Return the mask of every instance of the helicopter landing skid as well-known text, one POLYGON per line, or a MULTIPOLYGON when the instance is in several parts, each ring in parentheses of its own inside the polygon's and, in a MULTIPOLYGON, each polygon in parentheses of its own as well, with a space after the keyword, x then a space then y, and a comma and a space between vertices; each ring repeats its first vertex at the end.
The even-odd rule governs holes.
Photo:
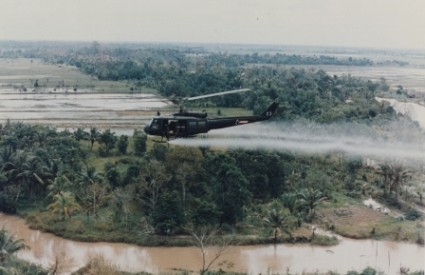
POLYGON ((157 140, 155 139, 153 139, 153 141, 154 143, 167 144, 169 143, 169 140, 167 139, 163 140, 162 138, 157 140))

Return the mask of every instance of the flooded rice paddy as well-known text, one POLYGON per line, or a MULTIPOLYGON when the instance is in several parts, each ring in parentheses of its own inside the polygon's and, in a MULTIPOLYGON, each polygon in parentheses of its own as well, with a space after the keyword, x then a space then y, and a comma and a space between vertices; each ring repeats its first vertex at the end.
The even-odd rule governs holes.
POLYGON ((425 68, 415 67, 392 67, 382 66, 366 67, 344 66, 320 66, 324 71, 331 75, 337 75, 339 76, 344 74, 347 75, 349 74, 354 77, 359 77, 369 79, 375 81, 380 81, 383 77, 393 89, 400 84, 405 89, 411 92, 415 92, 421 94, 425 94, 425 68))
POLYGON ((172 104, 152 94, 128 93, 103 93, 85 92, 71 93, 59 92, 55 93, 47 92, 21 92, 11 89, 0 89, 0 123, 4 123, 6 120, 17 121, 32 124, 42 124, 64 128, 76 128, 80 127, 85 128, 90 127, 118 129, 141 129, 156 112, 158 110, 162 110, 172 104))
POLYGON ((48 64, 38 60, 20 58, 18 59, 0 59, 0 124, 4 124, 7 120, 32 124, 40 124, 64 128, 83 128, 96 127, 102 129, 125 130, 130 133, 135 129, 141 129, 156 112, 168 107, 171 103, 154 94, 155 91, 146 88, 142 91, 130 92, 131 84, 125 82, 101 81, 79 72, 77 68, 71 66, 48 64), (40 85, 37 91, 33 89, 36 79, 40 85))

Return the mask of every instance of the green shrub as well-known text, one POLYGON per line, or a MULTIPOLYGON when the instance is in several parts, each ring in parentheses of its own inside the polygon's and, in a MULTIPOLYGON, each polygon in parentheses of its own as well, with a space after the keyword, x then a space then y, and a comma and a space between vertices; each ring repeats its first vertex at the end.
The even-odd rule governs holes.
POLYGON ((409 208, 407 212, 406 213, 405 217, 408 221, 409 220, 413 221, 416 220, 423 216, 422 215, 419 211, 414 208, 409 208))
POLYGON ((311 241, 311 244, 316 245, 327 246, 331 246, 336 245, 339 243, 338 239, 334 236, 319 235, 317 233, 311 241))
POLYGON ((11 214, 15 214, 16 212, 16 205, 15 201, 6 194, 2 193, 0 193, 0 211, 3 212, 11 214))

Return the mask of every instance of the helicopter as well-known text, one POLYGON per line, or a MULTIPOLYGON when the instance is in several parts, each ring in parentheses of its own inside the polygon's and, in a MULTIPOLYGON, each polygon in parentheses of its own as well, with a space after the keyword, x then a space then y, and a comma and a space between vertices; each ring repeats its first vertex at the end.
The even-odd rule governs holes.
MULTIPOLYGON (((212 130, 243 125, 270 119, 275 113, 278 107, 279 103, 276 99, 270 106, 259 115, 243 116, 216 118, 207 118, 207 113, 203 112, 190 112, 181 107, 179 112, 175 113, 171 116, 156 116, 144 127, 144 131, 147 135, 156 136, 160 136, 162 141, 164 137, 168 140, 171 139, 192 137, 197 135, 206 133, 212 130)), ((240 89, 229 91, 193 97, 182 98, 181 101, 189 101, 204 98, 234 93, 250 91, 250 89, 240 89)))

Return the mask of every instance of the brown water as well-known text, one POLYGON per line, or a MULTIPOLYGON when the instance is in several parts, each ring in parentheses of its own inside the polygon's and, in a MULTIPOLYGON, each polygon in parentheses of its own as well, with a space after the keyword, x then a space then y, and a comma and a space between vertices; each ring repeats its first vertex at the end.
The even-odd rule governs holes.
MULTIPOLYGON (((252 274, 265 273, 284 273, 288 271, 298 273, 305 271, 332 271, 344 272, 351 270, 361 270, 368 266, 381 270, 388 274, 399 274, 400 267, 408 267, 412 271, 425 269, 425 248, 414 244, 383 241, 365 240, 353 240, 341 238, 340 244, 332 247, 321 247, 304 244, 292 244, 249 246, 231 246, 212 268, 215 269, 221 268, 234 271, 245 272, 252 274)), ((153 273, 166 272, 171 272, 175 269, 183 269, 197 271, 201 268, 201 254, 199 248, 193 247, 175 247, 171 248, 161 247, 152 248, 118 243, 86 243, 68 240, 57 237, 51 234, 29 229, 24 220, 20 218, 0 213, 0 226, 3 226, 12 233, 23 239, 31 249, 19 252, 18 256, 23 259, 49 268, 58 257, 60 270, 63 274, 67 274, 86 264, 89 259, 98 255, 103 257, 108 261, 122 270, 135 272, 140 271, 145 271, 153 273)), ((208 253, 213 254, 212 247, 208 253)))

